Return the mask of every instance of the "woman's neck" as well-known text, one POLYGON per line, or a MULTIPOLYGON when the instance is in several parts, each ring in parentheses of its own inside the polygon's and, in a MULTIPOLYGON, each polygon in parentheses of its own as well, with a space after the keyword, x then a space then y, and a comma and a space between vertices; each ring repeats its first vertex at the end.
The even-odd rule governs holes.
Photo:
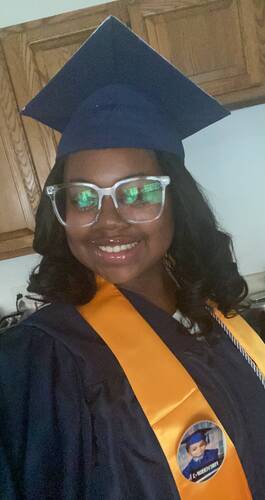
POLYGON ((163 310, 172 315, 177 309, 177 286, 165 268, 163 264, 162 264, 153 268, 134 280, 127 283, 121 284, 121 288, 137 293, 163 310))

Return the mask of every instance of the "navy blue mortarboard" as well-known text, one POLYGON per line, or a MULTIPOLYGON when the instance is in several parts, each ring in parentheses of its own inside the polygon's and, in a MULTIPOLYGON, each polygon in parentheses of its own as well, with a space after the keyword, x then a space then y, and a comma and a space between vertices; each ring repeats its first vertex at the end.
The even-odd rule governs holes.
POLYGON ((22 113, 35 119, 62 133, 57 153, 58 158, 80 150, 89 149, 132 147, 165 151, 174 153, 184 158, 183 139, 204 128, 229 114, 216 100, 209 96, 115 17, 108 17, 64 66, 34 98, 23 108, 22 113))

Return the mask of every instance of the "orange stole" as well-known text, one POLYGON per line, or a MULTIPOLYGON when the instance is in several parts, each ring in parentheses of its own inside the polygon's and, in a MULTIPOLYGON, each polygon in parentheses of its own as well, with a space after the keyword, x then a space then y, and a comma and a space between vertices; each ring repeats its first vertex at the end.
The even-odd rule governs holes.
POLYGON ((133 390, 159 442, 172 473, 178 490, 182 499, 187 500, 224 500, 248 500, 252 498, 242 466, 234 446, 217 417, 189 374, 147 322, 142 317, 115 286, 99 278, 99 287, 95 297, 88 304, 78 307, 79 312, 101 337, 112 351, 122 367, 133 390), (177 461, 177 452, 179 444, 184 433, 191 425, 202 420, 208 420, 213 422, 222 429, 227 441, 227 452, 222 465, 215 475, 207 481, 199 483, 194 483, 184 477, 180 471, 177 461))

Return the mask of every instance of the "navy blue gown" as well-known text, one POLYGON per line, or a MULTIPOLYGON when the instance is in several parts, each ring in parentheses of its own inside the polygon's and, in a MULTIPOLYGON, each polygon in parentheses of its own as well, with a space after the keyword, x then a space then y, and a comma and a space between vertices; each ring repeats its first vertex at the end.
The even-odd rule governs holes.
MULTIPOLYGON (((159 444, 117 360, 103 341, 83 319, 72 305, 55 304, 46 306, 19 325, 0 336, 0 500, 176 500, 180 498, 170 471, 159 444)), ((212 337, 212 345, 197 341, 172 317, 135 294, 125 292, 129 299, 190 373, 234 442, 247 477, 254 500, 264 500, 265 482, 265 431, 264 427, 265 393, 262 384, 239 352, 216 323, 212 337)))

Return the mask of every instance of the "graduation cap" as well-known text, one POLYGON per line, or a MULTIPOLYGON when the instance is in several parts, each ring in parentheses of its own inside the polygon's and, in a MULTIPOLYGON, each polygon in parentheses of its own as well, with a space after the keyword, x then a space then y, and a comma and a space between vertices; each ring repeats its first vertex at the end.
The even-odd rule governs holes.
POLYGON ((200 429, 199 429, 193 432, 187 436, 181 441, 181 445, 186 445, 186 447, 188 447, 198 442, 203 441, 207 442, 208 436, 207 438, 207 434, 214 428, 210 427, 206 427, 208 428, 200 429))
POLYGON ((183 158, 184 154, 182 140, 187 137, 228 115, 228 111, 185 76, 116 18, 110 15, 98 28, 64 66, 35 97, 22 109, 22 114, 33 118, 62 133, 57 153, 58 158, 80 150, 109 148, 132 147, 172 152, 183 158))

